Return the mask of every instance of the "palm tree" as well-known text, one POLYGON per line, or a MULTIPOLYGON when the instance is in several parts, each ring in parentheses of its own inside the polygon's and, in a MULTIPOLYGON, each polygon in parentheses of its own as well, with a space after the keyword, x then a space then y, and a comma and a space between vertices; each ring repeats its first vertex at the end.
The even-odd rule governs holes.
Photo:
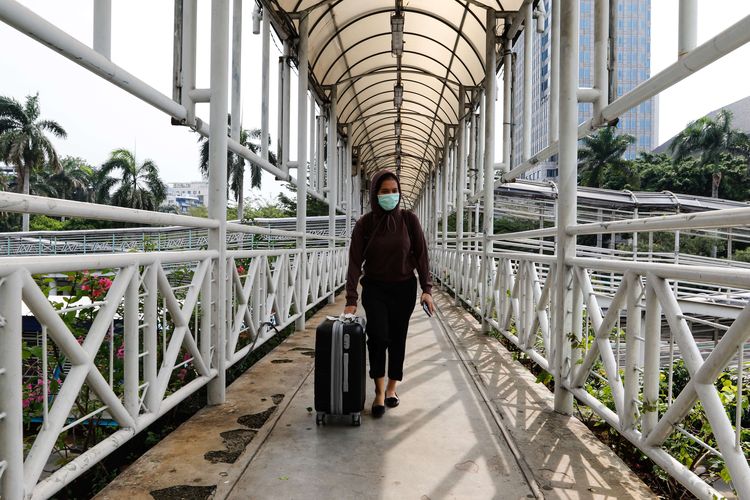
POLYGON ((77 201, 90 202, 95 201, 95 193, 93 187, 93 182, 96 171, 82 159, 75 157, 66 157, 61 160, 61 170, 46 178, 38 175, 32 176, 32 184, 38 193, 46 196, 77 201))
POLYGON ((578 154, 579 172, 582 185, 592 187, 601 187, 604 180, 604 174, 607 167, 621 168, 629 171, 629 162, 622 157, 629 145, 635 142, 635 137, 628 134, 615 135, 615 127, 606 127, 601 129, 596 133, 582 139, 583 147, 579 148, 578 154))
MULTIPOLYGON (((244 211, 244 175, 246 163, 250 163, 250 182, 252 188, 261 188, 262 174, 261 167, 254 162, 250 162, 243 157, 228 150, 227 159, 227 170, 228 186, 238 204, 238 217, 242 220, 244 211)), ((255 154, 259 154, 261 147, 260 142, 261 130, 256 128, 251 130, 240 129, 239 143, 248 148, 255 154)), ((204 137, 200 137, 200 159, 199 168, 204 178, 208 178, 209 170, 209 141, 204 137)), ((276 166, 276 156, 269 150, 269 162, 276 166)), ((227 120, 231 122, 231 115, 227 120)))
POLYGON ((697 157, 699 167, 709 167, 712 171, 712 179, 711 194, 712 198, 718 198, 718 193, 723 174, 723 160, 725 155, 738 155, 750 160, 749 144, 750 140, 747 134, 732 128, 732 113, 727 110, 721 110, 714 119, 706 116, 689 123, 687 127, 675 137, 669 147, 675 165, 690 157, 697 157))
POLYGON ((166 199, 167 187, 159 176, 157 166, 150 160, 146 160, 138 165, 133 153, 126 149, 117 149, 112 152, 110 158, 101 168, 98 172, 99 178, 94 180, 97 184, 97 202, 104 203, 108 201, 117 206, 147 210, 157 210, 161 203, 166 199), (119 171, 119 177, 111 177, 110 174, 119 171))
MULTIPOLYGON (((25 194, 30 194, 30 179, 31 173, 47 165, 57 172, 61 168, 57 153, 45 131, 64 139, 68 134, 56 121, 40 119, 40 112, 38 94, 31 96, 27 96, 24 105, 10 97, 0 96, 0 158, 16 169, 16 182, 17 190, 25 194)), ((22 217, 22 231, 29 231, 29 213, 24 213, 22 217)))

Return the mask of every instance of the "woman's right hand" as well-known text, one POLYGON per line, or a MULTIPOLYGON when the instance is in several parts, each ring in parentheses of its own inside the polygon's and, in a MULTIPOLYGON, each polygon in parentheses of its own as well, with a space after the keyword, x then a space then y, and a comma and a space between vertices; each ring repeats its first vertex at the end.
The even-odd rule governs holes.
POLYGON ((353 306, 346 306, 344 309, 344 314, 356 314, 357 308, 357 306, 355 305, 353 306))

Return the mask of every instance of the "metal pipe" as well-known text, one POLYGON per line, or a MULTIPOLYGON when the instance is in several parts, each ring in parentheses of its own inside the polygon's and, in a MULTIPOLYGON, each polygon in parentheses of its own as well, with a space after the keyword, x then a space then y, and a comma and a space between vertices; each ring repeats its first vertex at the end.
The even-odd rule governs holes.
POLYGON ((483 253, 481 274, 482 284, 480 288, 481 293, 482 327, 483 332, 489 331, 490 326, 488 321, 489 313, 489 284, 491 280, 490 252, 492 244, 488 238, 494 233, 494 157, 496 81, 496 25, 497 23, 495 9, 488 8, 486 20, 485 70, 484 87, 485 100, 484 131, 484 155, 483 159, 484 181, 484 232, 483 253))
POLYGON ((523 82, 522 86, 523 94, 523 116, 522 139, 522 161, 527 161, 531 156, 532 106, 532 83, 533 61, 533 39, 534 35, 533 8, 533 2, 529 2, 525 4, 523 12, 524 22, 524 41, 523 82))
POLYGON ((93 16, 94 20, 93 29, 93 46, 94 50, 108 59, 111 59, 111 35, 112 13, 112 5, 111 0, 98 0, 93 3, 93 16))
POLYGON ((742 207, 740 208, 725 209, 693 213, 630 219, 608 222, 583 224, 567 228, 567 233, 571 235, 578 235, 604 233, 635 232, 646 232, 666 230, 693 229, 704 229, 745 225, 750 224, 750 207, 742 207))
MULTIPOLYGON (((338 132, 337 101, 337 87, 333 86, 330 90, 329 99, 328 117, 327 150, 328 187, 329 225, 329 235, 336 235, 336 220, 337 186, 339 174, 338 161, 336 148, 338 132)), ((329 273, 329 286, 333 289, 335 278, 334 273, 329 273)), ((335 298, 332 294, 328 300, 329 305, 335 302, 335 298)), ((329 246, 332 250, 335 246, 335 241, 331 240, 329 246)))
POLYGON ((52 216, 79 217, 90 219, 158 225, 174 225, 198 228, 211 228, 218 227, 218 222, 210 219, 190 216, 157 212, 113 206, 81 202, 7 192, 0 192, 0 211, 6 212, 44 214, 52 216))
POLYGON ((572 291, 570 287, 572 280, 572 273, 567 260, 576 254, 576 238, 569 235, 563 228, 576 225, 577 184, 577 139, 576 128, 578 109, 576 94, 578 86, 579 51, 578 45, 579 31, 579 0, 571 0, 562 7, 561 17, 560 76, 560 143, 557 224, 558 232, 556 238, 557 245, 556 252, 557 259, 556 294, 557 303, 555 307, 556 327, 554 334, 557 351, 554 355, 553 375, 555 376, 555 411, 565 414, 571 414, 573 410, 573 401, 572 394, 563 388, 568 374, 564 371, 570 368, 571 345, 566 336, 572 329, 572 291))
POLYGON ((9 500, 20 500, 26 498, 24 488, 24 462, 22 390, 23 386, 22 351, 22 284, 19 271, 7 276, 0 283, 0 317, 4 319, 4 323, 0 330, 0 367, 3 371, 0 375, 0 412, 3 416, 0 420, 0 456, 5 463, 5 470, 0 477, 0 493, 9 500))
POLYGON ((697 41, 697 30, 698 4, 697 0, 680 0, 679 4, 678 25, 678 51, 677 58, 681 58, 695 48, 697 41))
POLYGON ((103 55, 90 48, 40 16, 17 2, 8 0, 0 3, 0 20, 14 28, 96 74, 173 117, 183 120, 187 117, 184 107, 170 98, 151 87, 141 80, 114 64, 103 55))
POLYGON ((218 227, 209 231, 209 250, 216 250, 220 256, 214 263, 213 283, 211 295, 214 299, 212 315, 215 319, 212 335, 215 348, 211 365, 218 370, 218 375, 208 384, 208 405, 220 404, 225 401, 226 385, 226 358, 223 347, 226 342, 227 295, 226 244, 226 224, 227 149, 228 143, 226 120, 228 109, 228 79, 229 65, 228 56, 229 46, 227 34, 229 30, 229 0, 214 0, 211 4, 211 39, 210 86, 212 93, 210 108, 209 177, 209 199, 208 216, 219 223, 218 227))
POLYGON ((262 60, 261 77, 262 81, 261 86, 262 90, 261 105, 261 158, 268 161, 269 137, 269 101, 270 95, 269 91, 270 79, 270 16, 264 9, 262 15, 262 60))
MULTIPOLYGON (((298 72, 298 118, 297 122, 298 128, 297 147, 298 167, 297 172, 298 176, 297 191, 297 232, 306 233, 307 209, 307 165, 305 160, 307 155, 307 99, 309 80, 308 47, 308 40, 309 18, 307 14, 303 14, 299 21, 299 37, 297 50, 298 72)), ((305 327, 305 307, 307 303, 308 280, 307 275, 307 252, 300 253, 297 284, 298 288, 297 302, 297 311, 301 313, 295 324, 295 330, 302 331, 305 327)), ((305 235, 297 239, 297 248, 306 249, 307 241, 305 235)))

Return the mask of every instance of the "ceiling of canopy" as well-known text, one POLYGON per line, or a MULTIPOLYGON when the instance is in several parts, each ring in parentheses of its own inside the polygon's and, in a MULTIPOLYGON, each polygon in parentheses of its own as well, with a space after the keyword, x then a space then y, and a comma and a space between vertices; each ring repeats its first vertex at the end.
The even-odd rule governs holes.
MULTIPOLYGON (((297 29, 299 13, 307 12, 309 17, 309 62, 312 79, 323 88, 336 85, 338 100, 337 111, 339 123, 349 125, 347 134, 358 152, 359 162, 367 176, 384 168, 396 169, 399 162, 402 191, 408 206, 415 201, 430 171, 440 158, 445 138, 445 125, 457 125, 459 120, 459 84, 469 90, 482 84, 484 79, 486 7, 492 8, 499 12, 518 11, 524 0, 269 0, 272 7, 287 26, 297 29), (403 51, 398 55, 392 54, 392 36, 391 17, 399 11, 403 16, 403 51), (394 93, 399 82, 403 89, 403 98, 397 107, 394 93)), ((503 20, 498 20, 498 32, 502 30, 503 20)))

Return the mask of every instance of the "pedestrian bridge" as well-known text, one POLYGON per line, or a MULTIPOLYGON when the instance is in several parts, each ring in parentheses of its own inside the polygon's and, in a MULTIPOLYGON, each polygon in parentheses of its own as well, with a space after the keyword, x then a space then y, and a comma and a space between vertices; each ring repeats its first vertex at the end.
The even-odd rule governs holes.
POLYGON ((696 45, 696 0, 680 0, 679 50, 674 64, 622 95, 610 95, 607 40, 612 38, 608 1, 594 1, 594 85, 585 89, 578 84, 579 2, 516 0, 365 1, 261 0, 254 4, 216 0, 210 3, 210 86, 197 87, 198 5, 196 0, 175 1, 173 93, 168 97, 111 60, 111 1, 94 2, 94 42, 91 48, 14 0, 0 0, 0 20, 165 113, 174 123, 210 138, 208 219, 0 192, 0 211, 58 217, 82 217, 156 228, 145 245, 126 247, 127 236, 112 233, 105 242, 59 245, 52 234, 37 239, 37 254, 30 254, 30 234, 0 240, 0 353, 0 493, 3 499, 50 498, 158 423, 158 419, 199 393, 209 405, 101 494, 128 497, 139 482, 143 498, 350 496, 381 497, 644 497, 650 494, 573 416, 610 431, 661 469, 663 477, 700 498, 750 497, 747 343, 750 336, 750 268, 732 260, 732 244, 745 247, 750 208, 662 193, 656 196, 670 199, 667 211, 646 194, 590 192, 577 189, 577 140, 750 40, 750 18, 744 18, 703 44, 696 45), (309 425, 311 330, 322 315, 340 311, 335 294, 343 287, 352 222, 367 209, 368 178, 382 168, 393 168, 402 179, 402 205, 417 212, 427 237, 440 310, 436 320, 414 314, 402 406, 358 428, 309 425), (297 188, 297 214, 293 229, 226 221, 227 151, 245 158, 297 188), (239 119, 227 131, 226 115, 241 116, 243 21, 251 17, 265 44, 259 55, 262 81, 261 154, 239 144, 239 119), (550 24, 549 145, 532 151, 533 30, 550 24), (278 164, 269 163, 269 38, 274 30, 285 50, 279 65, 278 164), (297 332, 228 388, 227 377, 284 329, 297 332), (560 166, 555 187, 516 182, 529 169, 553 156, 560 166), (688 234, 722 242, 729 255, 695 256, 683 253, 679 238, 688 234), (516 105, 524 109, 519 152, 511 148, 513 68, 524 75, 516 105), (321 232, 307 216, 308 195, 329 204, 328 228, 321 232), (522 232, 494 234, 495 220, 516 216, 540 224, 522 232), (652 248, 651 243, 665 233, 674 239, 674 252, 652 248), (592 117, 578 124, 578 103, 591 103, 592 117), (523 39, 524 68, 514 66, 512 52, 523 39), (496 109, 498 74, 502 74, 502 121, 496 109), (523 361, 553 392, 535 381, 513 358, 523 361), (153 234, 178 243, 165 249, 153 244, 153 234), (211 114, 200 118, 195 105, 207 103, 211 114), (297 66, 297 95, 292 98, 293 64, 297 66), (163 472, 154 477, 137 474, 150 468, 163 472))

